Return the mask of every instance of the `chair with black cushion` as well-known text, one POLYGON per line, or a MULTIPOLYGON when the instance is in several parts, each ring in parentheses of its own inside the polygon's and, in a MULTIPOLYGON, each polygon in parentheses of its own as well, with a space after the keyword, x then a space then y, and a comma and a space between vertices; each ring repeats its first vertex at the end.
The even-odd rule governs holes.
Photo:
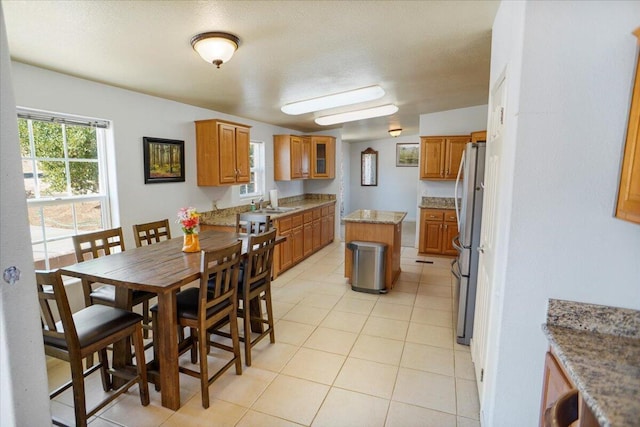
MULTIPOLYGON (((200 285, 177 293, 176 300, 178 323, 180 327, 190 328, 190 336, 179 344, 179 353, 183 354, 191 349, 191 363, 197 363, 199 354, 199 372, 180 365, 180 372, 200 379, 201 385, 202 407, 209 408, 209 397, 208 386, 235 364, 236 374, 241 375, 242 369, 237 318, 237 292, 239 267, 242 254, 242 241, 237 242, 222 248, 208 251, 201 251, 200 285), (211 376, 209 376, 207 355, 211 346, 230 352, 233 356, 227 363, 211 376), (229 324, 231 345, 222 342, 210 340, 210 334, 229 324)), ((150 308, 154 318, 153 325, 157 325, 156 321, 158 306, 150 308)))
POLYGON ((276 228, 269 231, 249 236, 248 253, 239 279, 238 298, 242 305, 237 314, 243 319, 244 331, 240 338, 245 346, 245 362, 247 366, 251 366, 251 348, 263 338, 269 334, 271 343, 275 343, 275 337, 271 291, 272 268, 276 237, 276 228), (259 324, 263 327, 268 326, 253 339, 251 333, 251 323, 259 324), (267 312, 263 315, 261 305, 264 300, 267 312))
MULTIPOLYGON (((73 387, 73 397, 76 426, 87 426, 87 420, 135 384, 138 383, 141 404, 146 407, 149 403, 149 397, 141 322, 143 316, 129 311, 102 305, 92 305, 72 314, 62 280, 59 271, 36 271, 36 280, 41 311, 42 330, 45 353, 49 356, 70 362, 71 380, 50 393, 50 399, 54 398, 69 388, 73 387), (106 349, 109 345, 128 337, 132 339, 136 354, 136 373, 110 369, 106 349), (113 385, 112 375, 127 381, 119 388, 111 393, 91 410, 87 410, 87 399, 84 378, 97 370, 101 371, 103 387, 105 392, 111 391, 113 385), (99 354, 99 363, 84 371, 83 359, 95 352, 99 354), (60 321, 54 320, 54 314, 57 310, 60 321)), ((54 425, 65 425, 61 420, 53 419, 54 425)))
POLYGON ((144 245, 148 245, 165 240, 171 239, 170 227, 168 219, 156 221, 146 223, 133 225, 133 228, 136 247, 140 247, 144 245))
POLYGON ((240 213, 236 214, 236 232, 246 234, 256 234, 265 232, 273 228, 273 224, 269 215, 258 214, 247 212, 245 213, 240 213))
MULTIPOLYGON (((91 259, 109 255, 113 253, 121 252, 125 250, 124 240, 121 227, 72 236, 77 262, 83 262, 91 259)), ((100 304, 115 307, 115 286, 99 283, 92 283, 83 279, 82 284, 85 302, 85 306, 89 306, 95 304, 100 304)), ((157 295, 153 293, 133 289, 131 299, 132 303, 132 307, 142 303, 143 324, 145 331, 144 336, 148 339, 148 332, 151 328, 149 324, 150 320, 149 311, 149 300, 157 295)))

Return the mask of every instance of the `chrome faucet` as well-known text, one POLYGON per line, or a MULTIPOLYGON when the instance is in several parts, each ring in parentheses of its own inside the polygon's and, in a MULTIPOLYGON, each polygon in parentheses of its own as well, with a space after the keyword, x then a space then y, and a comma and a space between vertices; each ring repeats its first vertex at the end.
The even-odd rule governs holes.
POLYGON ((257 203, 258 207, 259 210, 263 209, 263 206, 264 198, 262 197, 261 196, 257 203))

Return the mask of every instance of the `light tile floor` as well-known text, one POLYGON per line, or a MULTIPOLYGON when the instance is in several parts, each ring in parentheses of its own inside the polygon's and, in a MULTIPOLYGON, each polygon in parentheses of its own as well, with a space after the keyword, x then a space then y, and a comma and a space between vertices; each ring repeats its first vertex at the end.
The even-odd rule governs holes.
MULTIPOLYGON (((394 289, 384 296, 352 291, 343 276, 344 242, 335 242, 273 281, 273 298, 276 321, 276 344, 270 344, 267 337, 253 349, 253 364, 238 377, 232 368, 210 386, 211 406, 206 410, 202 408, 198 380, 180 374, 182 407, 174 412, 161 406, 159 394, 150 386, 151 402, 148 407, 141 407, 135 387, 99 413, 89 424, 94 427, 121 426, 316 426, 415 426, 460 427, 479 426, 479 405, 473 367, 468 347, 456 344, 453 330, 452 283, 448 259, 418 257, 415 248, 403 247, 401 261, 402 273, 394 289), (416 259, 431 260, 433 264, 416 263, 416 259)), ((71 395, 67 392, 52 402, 52 412, 69 420, 73 419, 71 395)), ((54 387, 68 375, 67 364, 55 363, 49 367, 49 386, 54 387)), ((96 396, 102 393, 98 374, 88 380, 89 394, 96 396)), ((212 367, 221 363, 213 349, 209 359, 212 367)), ((189 364, 189 355, 185 354, 180 363, 189 364)))

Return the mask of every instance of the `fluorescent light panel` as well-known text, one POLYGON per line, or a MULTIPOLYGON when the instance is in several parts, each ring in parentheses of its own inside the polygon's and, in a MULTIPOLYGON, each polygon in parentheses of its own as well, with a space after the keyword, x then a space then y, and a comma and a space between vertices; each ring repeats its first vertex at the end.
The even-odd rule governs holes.
POLYGON ((383 106, 353 111, 320 117, 315 119, 315 122, 320 125, 329 125, 365 119, 390 115, 398 111, 398 107, 392 104, 383 105, 383 106))
POLYGON ((281 111, 290 115, 298 115, 310 112, 319 111, 342 106, 354 104, 377 99, 381 97, 385 94, 384 90, 379 86, 376 85, 339 93, 287 104, 281 107, 281 111))

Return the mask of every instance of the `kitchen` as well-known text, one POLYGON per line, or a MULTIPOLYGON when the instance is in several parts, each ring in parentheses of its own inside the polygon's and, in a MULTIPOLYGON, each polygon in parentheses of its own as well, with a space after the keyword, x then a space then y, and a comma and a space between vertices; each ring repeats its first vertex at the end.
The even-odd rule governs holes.
MULTIPOLYGON (((504 186, 498 210, 502 228, 509 231, 499 237, 502 247, 496 268, 498 282, 505 283, 500 306, 500 370, 492 369, 486 396, 487 425, 509 425, 509 420, 538 418, 544 351, 548 345, 540 329, 545 317, 547 300, 552 297, 639 309, 638 269, 640 230, 631 224, 616 220, 612 215, 625 131, 636 41, 627 39, 637 24, 632 17, 638 16, 637 5, 623 2, 616 8, 604 3, 533 3, 501 5, 494 27, 494 39, 503 43, 493 48, 492 83, 509 60, 526 62, 527 70, 512 69, 507 116, 513 120, 519 114, 519 126, 510 129, 505 146, 504 186), (572 254, 567 256, 566 242, 571 242, 572 254), (511 26, 511 20, 520 24, 519 30, 511 26), (528 41, 527 50, 516 43, 528 41), (540 111, 549 113, 544 119, 538 117, 540 111), (600 71, 587 74, 588 67, 600 71), (578 152, 582 162, 575 161, 578 152), (516 91, 521 78, 522 88, 516 91)), ((139 170, 138 137, 144 135, 189 134, 194 119, 211 118, 211 112, 96 84, 14 62, 12 70, 17 103, 55 111, 76 111, 76 105, 83 105, 84 114, 117 120, 123 146, 117 160, 118 171, 131 171, 131 191, 119 187, 121 206, 136 206, 136 195, 143 187, 139 170), (99 105, 82 97, 87 92, 102 100, 99 105)), ((418 136, 484 129, 487 121, 460 129, 432 129, 434 121, 453 128, 456 118, 446 121, 446 113, 420 116, 420 130, 413 136, 402 136, 389 142, 417 142, 418 136)), ((195 187, 173 193, 175 206, 186 206, 198 196, 195 187)), ((338 182, 312 182, 305 191, 339 194, 338 182)), ((337 142, 337 160, 359 155, 367 143, 353 149, 337 142)), ((251 123, 255 138, 267 141, 275 132, 262 123, 251 123)), ((162 212, 162 188, 148 192, 149 208, 162 212)), ((428 187, 428 195, 451 196, 450 189, 444 185, 416 183, 428 187)), ((142 212, 126 211, 121 221, 135 222, 142 212)), ((345 182, 358 182, 358 170, 353 168, 345 182)), ((409 213, 417 214, 418 189, 409 213)), ((295 182, 280 191, 298 193, 295 182)), ((356 192, 350 186, 349 200, 356 200, 356 192)), ((356 208, 355 204, 345 209, 346 213, 356 208)))

